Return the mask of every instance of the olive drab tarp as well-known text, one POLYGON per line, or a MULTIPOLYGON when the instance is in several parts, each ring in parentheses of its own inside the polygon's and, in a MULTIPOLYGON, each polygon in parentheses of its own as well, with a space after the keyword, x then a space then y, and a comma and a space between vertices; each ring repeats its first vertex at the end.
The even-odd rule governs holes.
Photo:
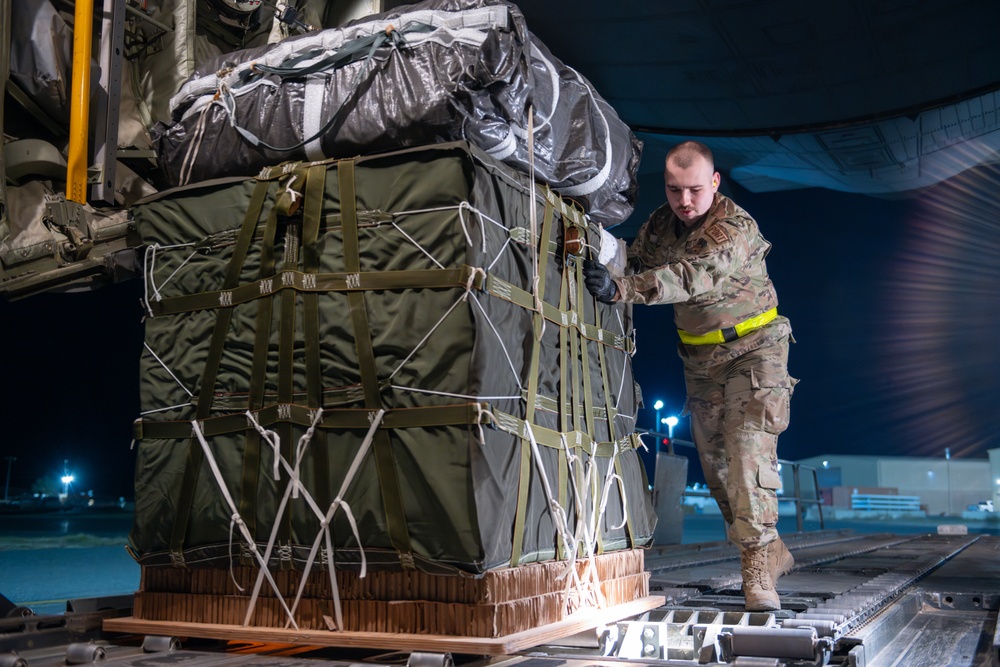
POLYGON ((171 119, 154 127, 159 164, 173 185, 232 175, 251 175, 264 166, 283 161, 343 157, 449 140, 467 140, 518 170, 528 171, 528 157, 533 154, 535 175, 562 194, 581 202, 591 217, 609 227, 625 220, 634 207, 641 142, 583 76, 557 59, 528 29, 518 7, 503 0, 426 0, 348 23, 344 26, 290 38, 274 45, 228 53, 199 66, 171 100, 171 119), (528 153, 529 115, 533 122, 534 153, 528 153))
POLYGON ((465 143, 445 143, 351 160, 288 164, 266 169, 256 178, 209 182, 169 192, 132 209, 146 249, 146 345, 142 361, 135 520, 129 546, 143 566, 259 564, 276 567, 330 566, 414 566, 429 572, 479 571, 584 552, 590 527, 594 552, 648 544, 655 521, 633 431, 637 392, 632 380, 630 311, 595 303, 582 284, 579 256, 599 245, 599 230, 555 194, 465 143))

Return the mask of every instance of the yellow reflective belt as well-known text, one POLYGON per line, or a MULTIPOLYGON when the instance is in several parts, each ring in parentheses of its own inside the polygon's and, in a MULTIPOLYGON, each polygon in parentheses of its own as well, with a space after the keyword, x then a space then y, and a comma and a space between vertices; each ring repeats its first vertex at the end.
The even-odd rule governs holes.
POLYGON ((731 327, 724 328, 701 335, 694 334, 678 329, 678 333, 682 342, 689 345, 718 344, 735 340, 763 326, 777 317, 777 308, 775 307, 759 315, 750 318, 731 327))

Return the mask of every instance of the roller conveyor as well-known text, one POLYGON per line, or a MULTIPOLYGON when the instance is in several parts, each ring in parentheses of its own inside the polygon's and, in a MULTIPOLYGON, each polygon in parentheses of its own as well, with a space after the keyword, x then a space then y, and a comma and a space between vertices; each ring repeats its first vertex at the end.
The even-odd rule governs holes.
POLYGON ((722 542, 649 549, 646 560, 651 576, 651 593, 666 596, 667 605, 613 626, 501 658, 408 652, 384 652, 265 644, 249 641, 185 642, 181 649, 174 638, 128 638, 100 632, 100 619, 114 612, 108 610, 31 619, 0 619, 0 666, 40 667, 91 662, 91 658, 107 665, 152 667, 156 665, 254 665, 280 667, 387 665, 407 664, 416 667, 612 667, 625 661, 667 667, 682 665, 732 665, 736 667, 827 665, 850 667, 936 667, 940 665, 977 667, 1000 665, 997 614, 1000 604, 1000 537, 978 535, 861 535, 829 531, 785 537, 796 560, 795 568, 777 582, 783 609, 773 613, 748 613, 743 608, 737 549, 722 542))

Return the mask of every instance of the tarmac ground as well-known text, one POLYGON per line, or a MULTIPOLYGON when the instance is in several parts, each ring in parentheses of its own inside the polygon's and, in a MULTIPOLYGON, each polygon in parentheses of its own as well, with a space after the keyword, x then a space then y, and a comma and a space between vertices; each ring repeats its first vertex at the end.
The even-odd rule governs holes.
MULTIPOLYGON (((15 604, 30 608, 37 614, 58 614, 66 611, 67 600, 134 593, 139 584, 140 568, 125 549, 132 516, 126 512, 107 513, 60 513, 52 515, 0 515, 0 593, 15 604)), ((939 524, 964 524, 970 533, 1000 534, 1000 519, 964 520, 960 517, 928 517, 919 519, 826 520, 823 527, 829 530, 850 529, 859 534, 882 533, 905 534, 936 533, 939 524)), ((718 542, 725 539, 723 520, 718 513, 693 513, 684 515, 682 543, 718 542)), ((779 532, 786 535, 798 532, 795 515, 780 517, 779 532)), ((803 521, 803 530, 807 532, 821 529, 818 521, 803 521)))

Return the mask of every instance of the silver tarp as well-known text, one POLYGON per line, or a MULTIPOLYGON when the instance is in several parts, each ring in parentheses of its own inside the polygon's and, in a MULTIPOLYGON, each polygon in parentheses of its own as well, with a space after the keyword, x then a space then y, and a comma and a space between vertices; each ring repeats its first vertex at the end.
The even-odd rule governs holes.
POLYGON ((517 6, 500 0, 430 0, 352 22, 343 27, 291 38, 274 45, 226 54, 194 72, 171 101, 172 122, 154 127, 162 166, 171 184, 183 184, 226 175, 250 175, 280 161, 352 156, 439 141, 467 139, 492 156, 552 186, 560 195, 580 201, 592 218, 609 227, 626 219, 633 208, 641 143, 582 75, 559 61, 528 29, 517 6), (529 109, 533 109, 531 137, 529 141, 529 109), (534 161, 530 160, 529 143, 533 144, 534 161))

